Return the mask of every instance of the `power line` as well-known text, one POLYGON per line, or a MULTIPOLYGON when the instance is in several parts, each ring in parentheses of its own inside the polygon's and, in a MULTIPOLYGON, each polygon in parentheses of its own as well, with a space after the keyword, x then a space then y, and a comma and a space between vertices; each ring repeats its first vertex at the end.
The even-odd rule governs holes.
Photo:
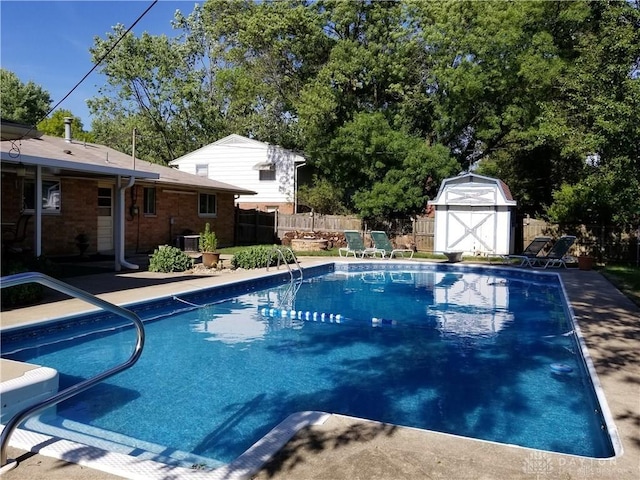
MULTIPOLYGON (((106 53, 102 55, 92 68, 80 79, 70 91, 47 112, 36 124, 43 120, 73 93, 77 87, 81 85, 84 80, 90 75, 115 48, 120 42, 139 22, 159 0, 154 0, 140 16, 135 21, 117 40, 107 51, 106 53)), ((23 138, 34 129, 35 125, 34 125, 21 137, 23 138)))

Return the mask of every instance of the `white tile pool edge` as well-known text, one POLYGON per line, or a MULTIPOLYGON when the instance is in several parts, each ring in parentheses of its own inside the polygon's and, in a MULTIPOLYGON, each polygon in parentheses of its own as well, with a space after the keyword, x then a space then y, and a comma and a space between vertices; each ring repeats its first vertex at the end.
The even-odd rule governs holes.
POLYGON ((141 460, 131 456, 112 452, 70 441, 17 428, 12 435, 9 443, 12 447, 37 453, 42 455, 77 464, 133 480, 161 480, 169 477, 178 480, 186 479, 195 480, 244 480, 255 474, 300 430, 309 426, 324 424, 331 415, 325 412, 311 411, 305 411, 292 414, 275 427, 240 456, 228 464, 214 470, 205 470, 176 467, 149 460, 141 460))

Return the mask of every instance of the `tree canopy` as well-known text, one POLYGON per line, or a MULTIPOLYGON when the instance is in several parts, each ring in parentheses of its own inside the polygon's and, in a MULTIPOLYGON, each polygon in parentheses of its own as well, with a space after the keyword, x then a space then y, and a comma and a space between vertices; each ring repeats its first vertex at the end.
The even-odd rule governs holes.
POLYGON ((84 127, 80 118, 73 115, 70 110, 62 109, 58 109, 49 116, 37 124, 37 129, 45 134, 58 137, 64 137, 65 133, 65 127, 64 118, 71 118, 71 135, 74 139, 91 142, 93 141, 93 136, 91 133, 84 131, 84 127))
MULTIPOLYGON (((90 105, 96 119, 91 128, 99 141, 128 152, 133 127, 139 134, 137 155, 162 164, 233 132, 303 152, 317 179, 305 194, 324 208, 353 211, 371 218, 421 213, 443 178, 471 169, 503 179, 510 187, 523 213, 564 221, 614 222, 622 225, 640 221, 640 5, 638 1, 499 2, 398 0, 394 1, 342 0, 209 0, 186 15, 177 11, 173 24, 175 36, 127 35, 100 67, 108 82, 90 105), (332 186, 331 202, 318 200, 332 186)), ((91 53, 96 60, 125 32, 118 25, 103 38, 96 37, 91 53)))
POLYGON ((10 120, 15 122, 33 126, 47 114, 50 108, 52 101, 48 92, 38 85, 31 81, 24 83, 19 79, 15 73, 0 68, 0 113, 3 119, 10 120))

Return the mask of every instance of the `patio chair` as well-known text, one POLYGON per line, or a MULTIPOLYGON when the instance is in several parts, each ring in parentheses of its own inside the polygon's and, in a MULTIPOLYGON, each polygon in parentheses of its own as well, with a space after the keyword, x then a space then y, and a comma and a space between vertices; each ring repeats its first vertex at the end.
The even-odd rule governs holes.
POLYGON ((411 253, 410 258, 412 258, 414 253, 413 249, 402 249, 398 248, 394 249, 385 231, 371 231, 370 234, 375 248, 381 252, 383 259, 388 255, 390 256, 387 258, 392 258, 399 253, 404 258, 405 251, 411 253))
POLYGON ((545 269, 549 267, 562 267, 566 268, 567 253, 577 238, 574 236, 566 235, 559 238, 548 253, 544 256, 536 257, 528 259, 527 260, 528 265, 532 267, 539 266, 543 267, 545 269))
POLYGON ((521 254, 515 255, 505 255, 501 256, 504 263, 513 264, 520 267, 522 266, 529 265, 529 261, 536 258, 545 247, 551 240, 551 237, 545 236, 540 236, 534 238, 521 254), (512 260, 518 260, 520 263, 513 263, 512 260))
POLYGON ((28 249, 20 246, 26 238, 28 225, 32 215, 26 214, 22 214, 17 221, 14 228, 8 231, 2 233, 2 246, 4 251, 9 252, 14 252, 18 253, 28 251, 28 249))
POLYGON ((365 246, 361 236, 359 232, 355 230, 345 230, 344 233, 347 244, 347 247, 343 247, 339 248, 339 255, 347 257, 351 254, 355 257, 360 256, 361 259, 366 255, 374 257, 378 252, 382 257, 384 253, 375 248, 365 246))

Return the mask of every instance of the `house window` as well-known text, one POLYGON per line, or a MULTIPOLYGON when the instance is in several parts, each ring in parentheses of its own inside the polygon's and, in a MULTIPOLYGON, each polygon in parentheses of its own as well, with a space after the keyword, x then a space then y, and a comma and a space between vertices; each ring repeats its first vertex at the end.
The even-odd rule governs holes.
POLYGON ((262 181, 275 181, 276 179, 276 174, 275 165, 272 165, 268 167, 270 168, 262 169, 259 172, 259 180, 262 181))
POLYGON ((204 216, 215 216, 217 213, 217 199, 215 194, 211 194, 199 193, 199 215, 204 216))
POLYGON ((196 172, 195 172, 197 176, 208 178, 208 164, 196 164, 195 168, 196 172))
POLYGON ((152 187, 145 187, 143 191, 144 198, 143 201, 144 202, 143 207, 143 213, 150 215, 156 215, 156 189, 152 187))
MULTIPOLYGON (((61 189, 59 180, 42 180, 42 213, 59 213, 61 206, 61 189)), ((27 179, 24 180, 23 187, 23 209, 26 211, 35 211, 36 189, 35 179, 27 179)))

